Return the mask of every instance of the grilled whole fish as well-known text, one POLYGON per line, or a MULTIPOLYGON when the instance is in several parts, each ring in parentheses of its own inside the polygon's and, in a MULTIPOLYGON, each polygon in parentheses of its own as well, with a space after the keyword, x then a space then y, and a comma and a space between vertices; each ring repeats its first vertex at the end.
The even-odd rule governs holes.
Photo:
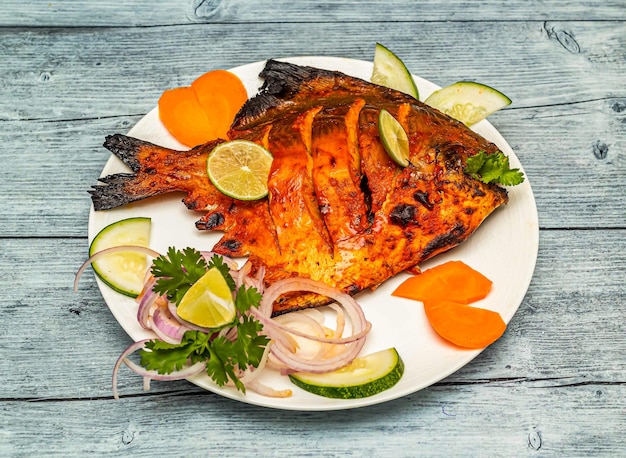
MULTIPOLYGON (((106 176, 90 191, 95 210, 105 210, 156 195, 174 191, 186 192, 184 202, 189 209, 205 213, 196 223, 197 229, 222 231, 224 235, 213 248, 215 252, 233 257, 248 256, 255 270, 264 267, 266 284, 288 277, 300 276, 322 281, 353 295, 367 288, 375 288, 389 278, 457 245, 467 239, 488 215, 508 200, 506 191, 495 184, 485 184, 468 176, 463 171, 467 158, 479 152, 494 153, 498 148, 460 123, 405 94, 337 72, 269 60, 261 74, 265 82, 258 95, 247 101, 237 116, 229 133, 229 139, 246 139, 264 145, 274 156, 268 182, 268 198, 253 202, 237 201, 222 194, 213 187, 206 174, 206 162, 209 152, 223 139, 201 145, 189 151, 176 151, 122 135, 108 136, 104 145, 129 166, 132 172, 106 176), (379 138, 377 121, 380 109, 386 109, 402 124, 409 137, 410 148, 409 167, 401 168, 388 157, 379 138)), ((306 293, 281 297, 274 305, 274 314, 326 304, 327 297, 306 293)))

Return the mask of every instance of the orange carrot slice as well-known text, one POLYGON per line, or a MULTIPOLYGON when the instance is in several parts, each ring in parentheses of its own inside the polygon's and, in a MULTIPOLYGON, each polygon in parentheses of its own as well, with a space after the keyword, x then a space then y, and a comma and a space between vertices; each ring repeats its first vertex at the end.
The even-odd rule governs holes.
POLYGON ((225 70, 213 70, 198 77, 190 86, 172 89, 165 91, 159 100, 159 116, 164 126, 178 141, 190 148, 218 138, 228 139, 227 134, 236 114, 247 99, 247 92, 241 80, 235 75, 225 70))
POLYGON ((475 307, 451 301, 443 300, 439 301, 431 301, 424 303, 424 309, 429 322, 438 335, 444 339, 458 346, 470 349, 478 349, 486 347, 502 336, 506 329, 506 325, 499 313, 482 308, 475 307))
POLYGON ((159 116, 163 124, 167 129, 178 141, 187 146, 191 147, 205 143, 209 140, 207 133, 211 128, 211 126, 205 112, 200 106, 194 91, 189 87, 181 87, 168 90, 163 93, 158 102, 159 112, 159 116))
POLYGON ((207 115, 212 128, 210 134, 214 136, 210 140, 218 138, 227 139, 227 134, 235 116, 247 99, 247 92, 243 84, 239 78, 231 72, 224 70, 215 70, 206 73, 197 78, 191 85, 198 99, 200 105, 207 115))
POLYGON ((491 280, 461 261, 449 261, 440 265, 436 266, 406 280, 396 288, 392 295, 416 300, 424 302, 446 300, 466 304, 482 299, 487 296, 492 286, 491 280))

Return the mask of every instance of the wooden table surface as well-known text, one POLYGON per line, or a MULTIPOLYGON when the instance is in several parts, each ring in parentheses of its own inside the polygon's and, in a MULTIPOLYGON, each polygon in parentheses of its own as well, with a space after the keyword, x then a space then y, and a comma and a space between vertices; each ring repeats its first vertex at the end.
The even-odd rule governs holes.
POLYGON ((368 2, 211 0, 145 2, 136 0, 31 2, 4 0, 0 9, 0 227, 0 336, 2 343, 0 398, 0 456, 67 455, 200 456, 626 456, 626 4, 623 0, 565 1, 448 1, 372 0, 368 2), (73 276, 86 255, 90 200, 87 192, 110 155, 101 145, 105 135, 127 131, 153 107, 164 89, 187 84, 207 69, 227 68, 272 57, 323 55, 371 60, 375 41, 383 43, 401 55, 412 72, 442 86, 466 78, 502 89, 514 104, 489 118, 520 157, 536 197, 540 227, 540 245, 535 273, 526 296, 503 337, 464 368, 428 388, 387 403, 351 410, 324 412, 293 412, 254 406, 222 398, 187 382, 153 383, 151 391, 143 392, 139 378, 125 377, 122 401, 112 399, 110 379, 113 362, 131 341, 106 307, 91 272, 83 278, 78 294, 72 291, 73 276))

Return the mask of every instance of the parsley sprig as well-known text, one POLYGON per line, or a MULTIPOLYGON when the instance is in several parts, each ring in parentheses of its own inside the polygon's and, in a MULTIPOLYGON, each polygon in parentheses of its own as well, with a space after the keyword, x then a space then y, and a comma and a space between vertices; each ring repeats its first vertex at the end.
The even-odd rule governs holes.
MULTIPOLYGON (((148 370, 155 370, 162 375, 182 369, 186 365, 204 361, 206 365, 206 372, 218 386, 223 386, 231 379, 239 390, 245 392, 245 387, 236 374, 237 369, 244 370, 250 366, 258 367, 269 339, 261 333, 263 325, 246 313, 250 307, 258 307, 262 297, 256 288, 242 286, 236 291, 235 302, 239 317, 232 326, 236 329, 236 337, 231 340, 220 334, 193 330, 185 332, 179 344, 173 344, 156 339, 147 342, 144 349, 139 352, 141 365, 148 370)), ((160 256, 154 260, 151 271, 156 279, 155 292, 166 295, 169 300, 179 304, 182 298, 192 285, 204 275, 208 269, 215 267, 221 272, 232 292, 237 286, 221 256, 214 255, 208 263, 201 253, 192 248, 177 250, 172 247, 168 249, 166 256, 160 256)))
POLYGON ((468 158, 466 165, 465 172, 474 178, 486 183, 495 183, 507 186, 511 186, 519 184, 524 181, 523 173, 516 168, 511 170, 509 163, 509 158, 500 151, 492 154, 488 154, 481 150, 480 152, 468 158))

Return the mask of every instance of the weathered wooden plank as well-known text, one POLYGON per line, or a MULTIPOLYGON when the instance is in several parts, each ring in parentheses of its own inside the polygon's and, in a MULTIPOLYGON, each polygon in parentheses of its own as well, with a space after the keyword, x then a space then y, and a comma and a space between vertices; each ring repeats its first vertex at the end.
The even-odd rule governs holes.
POLYGON ((0 15, 0 26, 36 27, 41 26, 147 26, 198 23, 215 23, 232 22, 236 23, 325 22, 399 22, 412 21, 521 20, 539 20, 557 17, 563 20, 614 20, 626 17, 623 4, 620 0, 563 2, 554 0, 544 1, 519 1, 502 2, 497 0, 465 1, 460 0, 448 2, 399 0, 358 2, 320 2, 313 0, 303 0, 296 2, 281 0, 258 2, 247 0, 202 0, 148 3, 137 0, 120 0, 105 2, 93 2, 86 0, 64 0, 53 2, 21 2, 17 0, 5 0, 0 15))
MULTIPOLYGON (((524 166, 535 193, 541 226, 546 228, 597 227, 624 227, 626 219, 626 158, 624 154, 626 147, 626 98, 611 98, 574 104, 510 109, 494 115, 491 120, 512 146, 524 166), (581 169, 585 178, 581 180, 581 169)), ((87 191, 95 182, 110 154, 101 146, 106 134, 126 132, 141 116, 121 116, 112 118, 58 121, 5 121, 0 132, 0 143, 7 152, 3 157, 5 167, 0 168, 0 203, 4 216, 0 221, 0 236, 85 236, 90 203, 87 191)))
POLYGON ((67 120, 141 114, 153 107, 164 89, 188 84, 200 74, 212 68, 225 68, 269 58, 299 55, 330 55, 372 60, 375 41, 385 43, 401 56, 413 72, 443 86, 462 79, 475 80, 494 86, 513 98, 515 108, 572 103, 625 96, 623 78, 626 68, 621 50, 626 47, 626 38, 621 21, 548 23, 538 22, 470 22, 460 27, 453 23, 408 23, 401 25, 412 32, 398 35, 395 28, 381 27, 378 23, 323 24, 323 39, 319 39, 320 27, 302 23, 252 24, 226 24, 120 29, 58 29, 0 30, 0 85, 3 95, 0 105, 0 120, 67 120), (285 36, 298 36, 300 40, 284 40, 285 36))
MULTIPOLYGON (((565 386, 573 384, 598 384, 626 383, 626 368, 620 363, 626 350, 626 339, 622 328, 626 315, 623 305, 626 301, 626 230, 610 230, 597 237, 597 231, 559 231, 542 231, 540 249, 535 276, 527 295, 504 337, 462 370, 448 378, 442 383, 464 385, 478 383, 512 386, 523 384, 536 387, 565 386)), ((0 322, 3 350, 0 367, 4 383, 0 385, 0 399, 29 400, 111 398, 110 378, 113 365, 118 356, 131 341, 114 319, 101 297, 91 272, 83 277, 77 294, 71 290, 74 274, 85 256, 87 246, 83 239, 8 239, 3 242, 0 265, 10 266, 0 278, 0 313, 5 319, 0 322)), ((123 395, 137 395, 142 392, 140 379, 125 371, 119 381, 123 395)), ((172 392, 201 392, 186 382, 172 384, 155 382, 151 393, 172 392)))
POLYGON ((140 2, 136 0, 31 2, 4 0, 0 9, 0 141, 3 163, 0 169, 0 267, 0 340, 2 344, 0 399, 0 456, 116 454, 207 456, 513 456, 543 454, 554 456, 626 456, 626 384, 624 323, 626 319, 626 177, 625 6, 623 1, 422 1, 401 0, 354 2, 215 0, 140 2), (402 57, 413 72, 442 85, 461 79, 478 80, 502 90, 513 99, 513 105, 490 118, 520 157, 536 193, 541 227, 539 260, 529 292, 502 339, 461 370, 432 387, 390 403, 352 411, 328 413, 275 411, 237 403, 208 393, 187 382, 153 383, 151 392, 142 392, 140 379, 125 372, 119 386, 126 397, 119 402, 111 400, 110 373, 115 359, 130 340, 104 305, 91 273, 83 277, 78 294, 71 291, 72 276, 85 256, 89 199, 86 193, 109 156, 100 146, 105 134, 124 132, 153 107, 163 89, 185 84, 209 68, 225 68, 266 58, 306 54, 342 56, 370 60, 375 40, 387 44, 402 57))
POLYGON ((387 404, 354 410, 329 413, 277 411, 244 405, 234 406, 232 401, 201 394, 168 395, 122 400, 90 400, 34 402, 0 401, 3 429, 0 438, 3 452, 11 456, 30 456, 44 451, 46 455, 65 456, 70 449, 74 455, 107 454, 142 456, 294 456, 311 457, 356 456, 406 457, 413 456, 531 456, 538 453, 554 456, 622 456, 626 451, 623 439, 626 405, 626 388, 622 385, 596 384, 587 386, 538 388, 523 384, 479 385, 435 387, 387 404))
POLYGON ((626 192, 626 98, 609 98, 599 100, 527 109, 514 109, 495 114, 492 120, 518 156, 532 185, 536 197, 540 226, 551 228, 568 228, 582 227, 593 228, 626 227, 626 204, 623 197, 626 192))

